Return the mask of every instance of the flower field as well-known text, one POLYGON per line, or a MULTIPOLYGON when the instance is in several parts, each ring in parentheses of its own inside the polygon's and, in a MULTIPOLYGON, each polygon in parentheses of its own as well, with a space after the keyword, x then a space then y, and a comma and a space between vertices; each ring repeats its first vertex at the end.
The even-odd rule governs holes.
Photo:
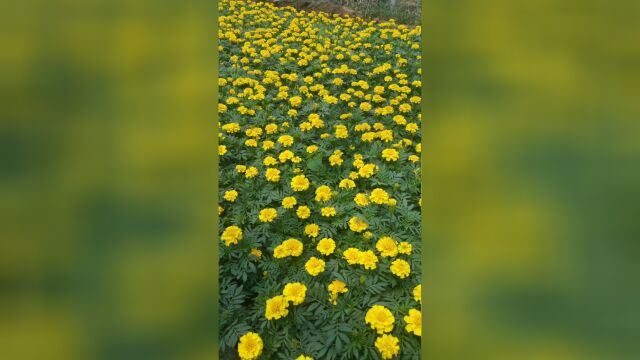
POLYGON ((420 27, 411 28, 391 21, 381 22, 302 11, 261 2, 224 0, 219 3, 219 112, 220 358, 227 359, 416 359, 420 358, 421 314, 420 170, 421 136, 420 27))

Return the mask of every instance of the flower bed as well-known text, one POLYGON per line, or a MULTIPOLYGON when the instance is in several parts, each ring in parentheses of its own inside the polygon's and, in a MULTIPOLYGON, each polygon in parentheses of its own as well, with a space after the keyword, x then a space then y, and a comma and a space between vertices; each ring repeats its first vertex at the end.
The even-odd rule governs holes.
POLYGON ((420 162, 421 142, 420 89, 420 27, 411 28, 391 22, 370 22, 360 19, 297 10, 260 2, 222 0, 219 4, 220 100, 219 188, 220 192, 220 356, 224 359, 360 359, 419 358, 421 329, 420 264, 420 162))

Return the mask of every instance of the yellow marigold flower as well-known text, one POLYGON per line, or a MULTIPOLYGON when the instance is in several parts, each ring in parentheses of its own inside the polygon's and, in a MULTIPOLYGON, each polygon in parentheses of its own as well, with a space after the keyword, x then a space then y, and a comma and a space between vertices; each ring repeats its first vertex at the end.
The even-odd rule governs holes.
POLYGON ((282 202, 282 206, 287 209, 290 209, 294 207, 297 203, 296 197, 290 196, 288 197, 283 198, 282 202))
POLYGON ((410 243, 406 242, 403 241, 398 244, 398 252, 402 254, 411 255, 412 251, 412 246, 410 243))
POLYGON ((308 237, 312 237, 314 238, 318 236, 319 232, 320 229, 318 225, 313 223, 305 226, 305 233, 308 237))
POLYGON ((249 147, 257 147, 258 144, 256 140, 254 139, 249 139, 245 141, 245 145, 249 147))
POLYGON ((286 147, 290 146, 294 143, 294 139, 292 136, 288 135, 283 135, 278 138, 277 142, 286 147))
POLYGON ((410 333, 413 333, 418 336, 421 336, 422 324, 421 311, 414 309, 410 309, 408 315, 404 316, 404 320, 407 325, 405 326, 405 330, 410 333))
POLYGON ((348 136, 348 131, 346 126, 344 125, 337 125, 335 128, 335 137, 338 138, 347 138, 348 136))
POLYGON ((317 151, 318 150, 318 146, 314 145, 311 145, 306 147, 306 151, 309 153, 313 153, 317 151))
POLYGON ((298 107, 302 102, 302 98, 299 96, 294 96, 289 99, 289 102, 292 107, 298 107))
POLYGON ((230 246, 232 244, 237 244, 239 240, 241 240, 243 236, 242 230, 238 227, 233 225, 228 227, 226 227, 221 236, 221 240, 224 241, 226 246, 230 246))
POLYGON ((273 149, 275 146, 274 142, 269 140, 265 140, 264 142, 263 140, 262 146, 263 150, 267 151, 265 150, 273 149))
POLYGON ((245 171, 245 177, 248 178, 252 178, 256 176, 259 172, 257 168, 252 166, 245 171))
POLYGON ((227 147, 224 145, 219 145, 218 148, 218 152, 219 156, 225 155, 227 152, 227 147))
POLYGON ((289 304, 285 297, 280 295, 267 300, 266 303, 265 316, 267 320, 275 320, 279 319, 288 315, 288 306, 289 304))
POLYGON ((364 231, 368 228, 368 224, 362 219, 358 217, 354 216, 349 221, 349 228, 353 231, 358 233, 364 231))
POLYGON ((220 215, 224 212, 224 208, 220 206, 218 206, 218 215, 220 215))
POLYGON ((380 254, 384 257, 395 257, 398 253, 398 247, 395 240, 389 236, 385 236, 381 238, 376 242, 376 248, 380 254))
POLYGON ((377 338, 375 345, 382 357, 382 359, 390 359, 397 355, 400 349, 399 340, 395 337, 391 335, 386 334, 377 338))
POLYGON ((268 156, 264 158, 263 163, 266 166, 271 166, 277 164, 278 162, 276 159, 271 156, 268 156))
POLYGON ((291 117, 295 117, 298 113, 297 110, 293 109, 289 109, 287 112, 287 115, 291 117))
POLYGON ((277 132, 278 131, 278 127, 277 124, 271 123, 265 126, 265 130, 267 134, 273 134, 277 132))
POLYGON ((417 153, 421 153, 421 145, 420 143, 416 145, 415 148, 415 149, 417 153))
POLYGON ((235 201, 238 196, 238 192, 235 190, 229 190, 225 192, 223 198, 228 201, 231 202, 235 202, 235 201))
POLYGON ((275 182, 279 181, 280 179, 280 170, 279 170, 275 168, 267 168, 266 172, 265 173, 265 177, 266 177, 268 181, 275 182))
POLYGON ((335 280, 330 284, 328 285, 329 297, 329 301, 334 305, 336 305, 338 296, 341 293, 346 293, 348 290, 345 283, 339 280, 335 280))
POLYGON ((359 108, 363 111, 367 112, 371 110, 372 109, 372 105, 371 104, 367 102, 364 102, 360 104, 359 108))
POLYGON ((332 293, 344 293, 348 292, 348 289, 345 283, 339 280, 335 280, 330 284, 328 286, 328 291, 332 293))
POLYGON ((334 216, 336 215, 336 211, 335 208, 331 207, 323 207, 321 210, 321 215, 325 217, 329 217, 334 216))
POLYGON ((262 255, 262 251, 256 248, 253 248, 250 250, 250 254, 258 258, 260 258, 262 255))
POLYGON ((387 205, 392 206, 390 207, 395 207, 397 204, 397 200, 393 198, 391 198, 387 201, 387 205))
POLYGON ((240 131, 240 127, 238 123, 229 123, 222 126, 222 130, 230 134, 236 133, 240 131))
POLYGON ((374 252, 370 250, 366 250, 368 251, 360 252, 358 260, 358 263, 368 270, 372 270, 376 269, 378 261, 378 259, 374 252))
POLYGON ((301 255, 303 250, 303 246, 302 242, 296 239, 292 238, 285 240, 282 244, 288 255, 289 256, 299 256, 301 255))
POLYGON ((361 177, 368 178, 375 174, 377 167, 375 164, 364 164, 358 171, 358 175, 361 177))
POLYGON ((417 132, 419 128, 417 124, 415 123, 410 123, 405 126, 406 131, 407 131, 411 133, 415 133, 417 132))
POLYGON ((325 262, 321 259, 319 259, 315 257, 311 257, 305 264, 305 268, 308 273, 312 276, 317 276, 317 275, 325 270, 325 262))
POLYGON ((311 212, 310 208, 306 206, 299 206, 296 212, 296 215, 301 219, 306 219, 310 216, 311 212))
POLYGON ((292 159, 295 156, 293 152, 289 150, 284 150, 286 151, 281 152, 278 157, 280 162, 283 163, 284 163, 288 160, 292 159))
POLYGON ((333 166, 338 166, 342 164, 343 162, 343 160, 340 155, 334 154, 332 154, 329 158, 330 165, 333 166))
POLYGON ((369 205, 369 200, 366 194, 360 193, 358 193, 354 198, 354 202, 359 206, 365 206, 369 205))
POLYGON ((321 201, 326 201, 330 200, 332 194, 331 190, 328 186, 324 185, 321 185, 316 189, 315 194, 315 200, 320 202, 321 201))
POLYGON ((322 238, 318 243, 316 248, 318 252, 322 254, 327 256, 332 254, 334 252, 336 245, 334 240, 330 238, 322 238))
POLYGON ((408 262, 404 260, 400 259, 395 259, 391 264, 390 269, 392 273, 402 279, 407 278, 405 277, 409 276, 411 270, 408 262))
POLYGON ((414 162, 414 163, 419 161, 421 159, 416 155, 413 154, 408 157, 408 159, 409 161, 414 162))
POLYGON ((360 250, 355 248, 347 248, 343 253, 343 258, 346 260, 349 265, 354 265, 359 263, 360 254, 360 250))
POLYGON ((358 172, 352 172, 354 171, 350 172, 349 176, 351 180, 354 180, 358 178, 359 176, 358 172))
POLYGON ((373 305, 367 312, 365 315, 365 323, 370 325, 371 328, 375 330, 379 334, 383 334, 392 331, 394 326, 395 319, 393 315, 390 310, 385 307, 381 305, 373 305))
POLYGON ((300 355, 294 360, 314 360, 311 356, 301 355, 300 355))
POLYGON ((291 186, 292 190, 297 191, 303 191, 308 189, 309 187, 309 180, 303 175, 297 175, 292 178, 291 182, 291 186))
POLYGON ((413 289, 413 293, 414 299, 415 301, 421 303, 421 285, 419 284, 413 289))
POLYGON ((246 170, 246 166, 244 165, 236 165, 236 171, 239 173, 244 173, 246 170))
POLYGON ((398 151, 392 148, 387 148, 382 151, 382 157, 387 161, 397 161, 399 157, 399 155, 398 151))
POLYGON ((241 360, 252 360, 257 359, 261 355, 263 348, 263 341, 257 333, 249 332, 240 337, 238 345, 238 353, 241 360))
POLYGON ((292 302, 293 305, 298 305, 304 302, 307 289, 303 283, 296 282, 294 283, 290 283, 286 284, 283 290, 283 294, 286 300, 292 302))
POLYGON ((382 189, 378 188, 377 188, 373 190, 372 191, 369 197, 369 198, 373 203, 378 204, 385 204, 388 202, 389 198, 388 193, 382 189))
POLYGON ((273 208, 265 208, 267 209, 262 209, 259 214, 259 220, 262 222, 272 222, 277 216, 277 210, 273 208))
POLYGON ((356 186, 354 181, 350 179, 342 179, 339 184, 339 188, 348 189, 356 188, 354 187, 356 186))

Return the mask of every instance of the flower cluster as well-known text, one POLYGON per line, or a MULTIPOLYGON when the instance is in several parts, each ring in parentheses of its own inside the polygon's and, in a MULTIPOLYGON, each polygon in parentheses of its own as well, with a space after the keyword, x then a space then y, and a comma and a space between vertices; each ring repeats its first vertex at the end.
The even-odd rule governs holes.
POLYGON ((218 136, 219 179, 220 293, 220 358, 265 359, 285 357, 303 360, 326 358, 363 358, 371 355, 368 349, 374 345, 382 359, 419 355, 421 334, 420 235, 421 113, 420 27, 410 27, 391 20, 376 22, 354 17, 342 17, 250 0, 221 0, 219 21, 218 136), (371 333, 365 342, 360 334, 371 333))

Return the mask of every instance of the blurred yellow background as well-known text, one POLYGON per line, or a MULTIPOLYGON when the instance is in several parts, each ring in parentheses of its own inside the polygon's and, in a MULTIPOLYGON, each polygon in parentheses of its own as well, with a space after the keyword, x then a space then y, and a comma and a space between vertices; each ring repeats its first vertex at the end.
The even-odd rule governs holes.
POLYGON ((0 65, 2 72, 2 173, 0 181, 2 244, 0 248, 0 359, 213 359, 217 353, 216 253, 215 234, 216 198, 215 159, 217 155, 216 112, 215 4, 211 2, 135 1, 3 1, 0 7, 2 25, 0 65))
POLYGON ((640 1, 538 0, 447 1, 427 0, 423 2, 425 54, 423 91, 425 128, 423 170, 424 231, 425 335, 422 348, 426 359, 564 359, 639 359, 640 318, 639 257, 640 171, 640 1))

